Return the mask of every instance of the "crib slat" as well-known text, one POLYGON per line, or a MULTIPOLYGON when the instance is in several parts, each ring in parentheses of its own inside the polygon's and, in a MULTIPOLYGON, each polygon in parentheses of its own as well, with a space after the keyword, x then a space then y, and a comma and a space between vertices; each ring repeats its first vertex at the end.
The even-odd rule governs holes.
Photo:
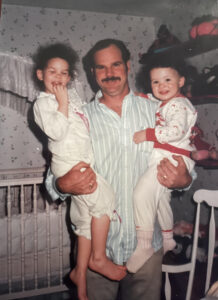
POLYGON ((59 205, 58 209, 59 219, 59 261, 60 277, 60 284, 62 284, 63 270, 63 231, 62 214, 62 205, 59 205))
POLYGON ((12 253, 12 228, 11 221, 12 223, 11 214, 11 190, 10 186, 8 186, 7 203, 7 248, 8 246, 7 250, 8 271, 8 279, 9 293, 13 292, 12 291, 12 263, 11 259, 12 253))
POLYGON ((50 234, 51 236, 50 229, 50 208, 48 202, 46 202, 46 225, 47 245, 47 282, 48 280, 47 284, 49 288, 51 285, 51 249, 50 234))
POLYGON ((24 221, 25 223, 24 214, 24 187, 25 186, 21 185, 20 197, 21 213, 21 270, 22 288, 23 292, 25 289, 25 231, 25 226, 24 221))
POLYGON ((34 223, 34 281, 35 289, 39 288, 38 287, 38 226, 37 209, 37 199, 36 184, 33 184, 33 205, 34 223))

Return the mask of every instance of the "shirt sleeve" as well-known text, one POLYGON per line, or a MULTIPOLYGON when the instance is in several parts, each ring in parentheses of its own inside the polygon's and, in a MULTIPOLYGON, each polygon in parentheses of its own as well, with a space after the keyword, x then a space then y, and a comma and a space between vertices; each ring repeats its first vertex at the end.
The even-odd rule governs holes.
POLYGON ((67 118, 60 112, 55 109, 54 105, 50 103, 49 99, 45 98, 39 98, 35 103, 33 107, 34 114, 34 118, 36 123, 49 138, 56 141, 60 141, 64 139, 67 133, 69 127, 69 123, 67 118))
POLYGON ((53 201, 57 201, 55 200, 60 199, 63 201, 70 195, 68 194, 63 194, 58 191, 56 187, 56 178, 53 173, 52 174, 50 167, 47 172, 45 182, 45 186, 49 194, 53 201))
POLYGON ((155 131, 155 135, 157 139, 160 143, 166 143, 175 142, 180 140, 186 135, 189 128, 188 115, 190 112, 184 103, 180 102, 172 101, 172 99, 168 105, 166 113, 165 111, 164 125, 160 124, 156 124, 155 131))
POLYGON ((193 183, 197 178, 197 174, 194 168, 193 168, 190 173, 191 177, 192 177, 192 181, 190 185, 187 187, 183 189, 179 190, 180 192, 187 191, 190 189, 193 183))

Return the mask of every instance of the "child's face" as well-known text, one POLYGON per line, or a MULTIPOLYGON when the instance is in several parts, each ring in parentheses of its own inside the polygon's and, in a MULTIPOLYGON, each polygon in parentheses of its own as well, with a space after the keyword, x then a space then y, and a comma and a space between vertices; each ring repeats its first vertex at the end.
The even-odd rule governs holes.
POLYGON ((179 95, 181 87, 183 86, 185 81, 184 77, 181 77, 177 71, 175 69, 171 68, 155 68, 150 71, 151 86, 153 94, 156 98, 164 102, 166 101, 166 102, 179 95))
POLYGON ((53 89, 54 86, 58 85, 67 86, 67 85, 71 78, 69 74, 69 67, 68 62, 61 58, 53 58, 48 61, 48 62, 46 67, 42 70, 37 70, 37 78, 42 81, 43 81, 45 88, 45 92, 49 93, 54 94, 53 89))

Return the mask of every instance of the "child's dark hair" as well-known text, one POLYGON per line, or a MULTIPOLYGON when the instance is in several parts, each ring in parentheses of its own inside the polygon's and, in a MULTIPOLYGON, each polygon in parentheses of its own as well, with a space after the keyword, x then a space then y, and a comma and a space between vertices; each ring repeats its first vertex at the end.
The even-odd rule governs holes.
POLYGON ((175 55, 171 55, 161 54, 163 55, 158 55, 150 60, 148 63, 146 68, 148 73, 150 73, 151 70, 155 68, 171 68, 175 70, 179 73, 180 76, 186 76, 186 65, 184 60, 179 57, 178 57, 175 55))
POLYGON ((33 56, 32 58, 34 62, 33 79, 39 89, 42 90, 44 89, 44 85, 42 81, 38 80, 37 76, 36 75, 36 70, 41 69, 39 70, 43 70, 46 67, 49 60, 53 58, 61 58, 65 60, 68 64, 69 66, 69 74, 72 80, 75 78, 76 64, 79 61, 78 56, 76 52, 69 44, 61 43, 56 43, 54 44, 48 44, 41 46, 39 46, 36 52, 33 56))
POLYGON ((185 62, 182 58, 175 55, 159 54, 158 55, 154 55, 146 65, 142 66, 142 67, 137 75, 136 80, 136 84, 139 90, 140 90, 145 93, 151 92, 150 73, 151 70, 155 68, 170 68, 174 69, 178 72, 180 76, 185 76, 183 77, 187 78, 187 70, 188 70, 187 66, 185 62))

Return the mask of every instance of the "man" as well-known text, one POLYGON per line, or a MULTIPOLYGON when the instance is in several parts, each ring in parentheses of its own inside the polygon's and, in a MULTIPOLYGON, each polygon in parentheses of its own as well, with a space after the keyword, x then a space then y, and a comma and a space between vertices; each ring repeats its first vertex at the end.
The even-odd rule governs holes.
MULTIPOLYGON (((136 95, 129 89, 128 78, 128 73, 130 69, 130 53, 121 40, 106 39, 98 42, 88 53, 84 59, 85 69, 91 72, 100 90, 96 95, 95 100, 84 107, 84 111, 90 122, 90 131, 96 163, 96 169, 112 186, 116 195, 116 210, 119 217, 117 222, 111 222, 107 243, 107 254, 116 264, 124 265, 136 247, 135 229, 133 215, 132 193, 139 177, 145 172, 153 145, 149 141, 138 145, 133 143, 133 133, 147 127, 154 127, 156 104, 136 95)), ((121 282, 112 281, 100 275, 89 270, 87 276, 88 300, 116 300, 119 288, 120 294, 120 299, 125 300, 156 300, 160 298, 161 279, 162 245, 161 235, 157 225, 153 239, 153 246, 156 252, 136 274, 128 274, 121 282)), ((62 177, 57 179, 56 184, 60 192, 72 194, 87 194, 93 192, 96 186, 95 174, 89 166, 82 162, 62 177), (86 168, 86 172, 80 172, 80 168, 86 168)), ((173 166, 168 160, 162 161, 158 168, 158 179, 160 183, 170 188, 182 188, 188 186, 191 182, 191 178, 181 157, 174 157, 178 162, 178 167, 173 166)))

